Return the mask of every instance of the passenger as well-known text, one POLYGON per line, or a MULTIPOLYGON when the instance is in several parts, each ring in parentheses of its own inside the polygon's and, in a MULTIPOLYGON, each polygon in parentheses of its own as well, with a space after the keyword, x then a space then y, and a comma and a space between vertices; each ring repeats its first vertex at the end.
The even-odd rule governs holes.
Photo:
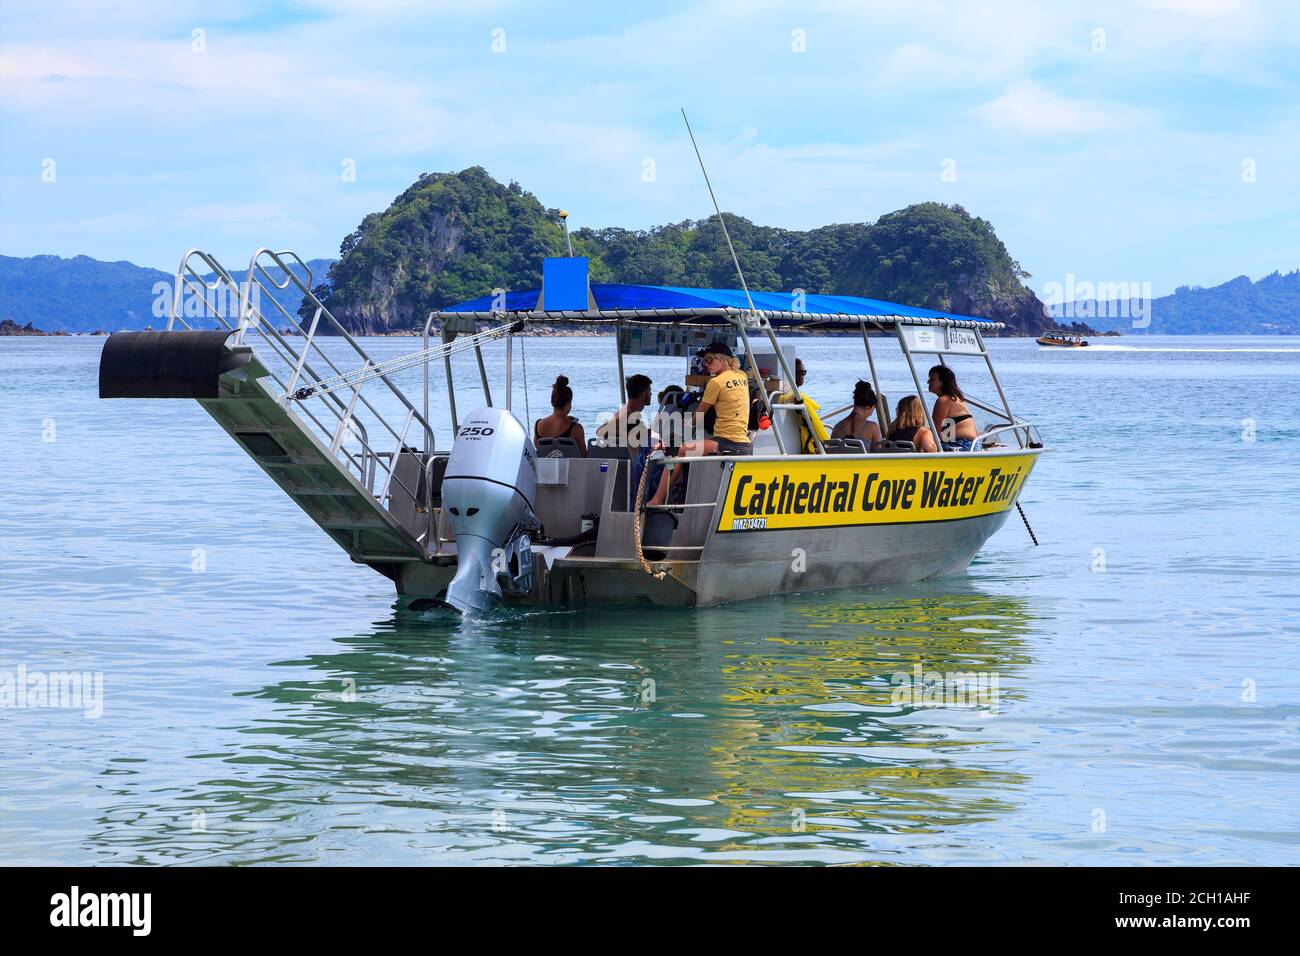
POLYGON ((639 487, 642 469, 650 468, 650 472, 646 479, 648 488, 655 489, 659 487, 663 467, 658 461, 664 456, 675 457, 688 429, 686 419, 694 417, 688 410, 697 397, 676 383, 668 385, 657 394, 658 408, 649 425, 649 441, 644 443, 633 457, 631 480, 633 487, 639 487))
MULTIPOLYGON (((832 437, 819 415, 821 405, 802 391, 808 370, 801 359, 796 358, 794 372, 796 386, 800 394, 800 400, 808 412, 807 417, 799 414, 800 436, 800 454, 816 454, 818 450, 814 437, 814 432, 817 441, 824 442, 832 437), (807 424, 812 421, 813 430, 811 433, 807 424)), ((776 395, 775 402, 779 404, 796 404, 794 391, 787 391, 776 395)))
POLYGON ((626 379, 627 402, 609 419, 597 428, 597 437, 605 442, 607 446, 618 447, 640 447, 645 441, 642 416, 642 411, 650 404, 652 380, 643 374, 635 374, 626 379))
POLYGON ((870 383, 860 380, 856 384, 853 395, 853 408, 849 415, 837 424, 831 434, 832 439, 854 438, 862 440, 869 450, 876 444, 880 442, 882 437, 878 425, 871 420, 877 403, 877 397, 870 383))
POLYGON ((909 395, 899 400, 896 409, 896 416, 891 426, 888 438, 892 441, 912 442, 918 452, 934 452, 938 450, 933 437, 926 423, 924 406, 919 396, 909 395))
MULTIPOLYGON (((725 342, 713 342, 698 354, 710 379, 694 414, 702 418, 712 409, 717 414, 711 431, 714 437, 686 442, 680 446, 677 457, 691 457, 723 454, 730 455, 750 455, 752 450, 748 427, 750 402, 748 376, 739 370, 739 364, 725 342)), ((681 466, 677 465, 665 471, 649 504, 663 504, 667 497, 668 490, 677 477, 681 466)))
POLYGON ((686 390, 681 386, 674 383, 668 385, 658 393, 657 400, 661 406, 665 405, 666 400, 668 396, 682 393, 686 390))
POLYGON ((739 370, 739 363, 725 342, 714 342, 699 353, 707 373, 710 377, 695 413, 702 420, 712 409, 716 415, 712 427, 712 438, 689 442, 682 446, 681 455, 750 455, 752 448, 748 428, 750 405, 748 376, 739 370))
POLYGON ((671 454, 675 454, 676 449, 682 442, 686 431, 686 418, 693 417, 688 409, 696 397, 691 393, 687 393, 683 387, 674 383, 667 386, 657 394, 659 409, 651 426, 651 444, 656 446, 660 444, 671 454))
POLYGON ((535 422, 535 440, 546 438, 570 438, 575 441, 582 457, 587 456, 587 451, 583 427, 579 421, 570 415, 574 393, 569 386, 567 377, 559 375, 551 390, 551 403, 553 410, 550 415, 535 422))
POLYGON ((929 370, 928 387, 930 392, 937 396, 933 410, 932 418, 940 432, 940 437, 945 451, 970 451, 978 434, 978 427, 965 402, 963 393, 957 384, 955 373, 948 366, 938 365, 929 370))

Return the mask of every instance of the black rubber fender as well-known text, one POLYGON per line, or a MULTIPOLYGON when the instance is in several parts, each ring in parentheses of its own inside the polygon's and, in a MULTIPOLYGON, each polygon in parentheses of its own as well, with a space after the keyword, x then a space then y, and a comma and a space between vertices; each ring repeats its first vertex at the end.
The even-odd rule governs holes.
POLYGON ((169 398, 214 399, 219 397, 219 376, 246 363, 251 359, 251 349, 232 350, 226 344, 231 330, 205 331, 158 331, 118 332, 109 336, 101 353, 99 373, 99 398, 169 398))

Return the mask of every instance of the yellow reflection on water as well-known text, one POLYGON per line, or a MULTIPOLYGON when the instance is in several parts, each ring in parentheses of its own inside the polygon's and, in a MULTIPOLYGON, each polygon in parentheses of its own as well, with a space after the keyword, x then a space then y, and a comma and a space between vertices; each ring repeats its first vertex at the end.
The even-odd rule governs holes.
POLYGON ((719 669, 724 681, 723 701, 733 706, 711 755, 712 799, 728 808, 726 828, 749 833, 784 835, 851 831, 924 832, 987 819, 1015 808, 1010 798, 1026 777, 999 767, 996 713, 1015 700, 1017 673, 1028 663, 1023 640, 1032 620, 1022 600, 979 593, 927 594, 858 601, 799 601, 770 623, 759 642, 730 642, 719 669), (923 673, 979 673, 999 692, 981 699, 984 707, 930 708, 899 700, 899 688, 915 677, 918 665, 923 673))

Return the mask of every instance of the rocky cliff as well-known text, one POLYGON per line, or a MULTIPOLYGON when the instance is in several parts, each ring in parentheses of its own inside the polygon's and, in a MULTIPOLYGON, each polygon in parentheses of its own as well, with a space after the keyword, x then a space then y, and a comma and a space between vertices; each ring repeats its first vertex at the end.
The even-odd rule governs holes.
MULTIPOLYGON (((548 208, 514 182, 503 186, 478 166, 455 174, 424 174, 383 212, 369 215, 342 244, 340 257, 319 293, 331 310, 349 329, 365 333, 400 331, 421 325, 429 310, 489 293, 493 288, 520 289, 538 286, 542 258, 562 253, 564 246, 558 211, 548 208)), ((841 224, 803 231, 761 226, 728 213, 727 225, 752 288, 860 295, 994 319, 1006 323, 1012 333, 1035 334, 1055 324, 1037 297, 1023 284, 1024 274, 987 222, 956 206, 925 202, 884 216, 875 223, 841 224)), ((575 251, 590 257, 593 281, 732 288, 736 283, 732 262, 716 220, 707 218, 637 231, 616 228, 578 230, 573 236, 575 251)))
POLYGON ((369 334, 421 327, 431 307, 452 304, 490 292, 494 288, 520 289, 540 285, 542 258, 562 253, 563 237, 557 218, 516 184, 502 185, 478 166, 457 174, 424 174, 382 213, 371 214, 341 243, 340 256, 318 294, 338 319, 351 330, 369 334))

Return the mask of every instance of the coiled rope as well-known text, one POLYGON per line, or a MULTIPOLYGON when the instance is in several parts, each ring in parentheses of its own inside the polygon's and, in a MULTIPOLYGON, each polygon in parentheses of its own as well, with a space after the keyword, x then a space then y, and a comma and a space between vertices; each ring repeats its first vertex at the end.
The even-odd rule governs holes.
POLYGON ((647 456, 642 472, 636 494, 637 508, 638 514, 633 526, 634 544, 637 558, 642 570, 657 580, 661 580, 668 574, 665 569, 655 570, 651 564, 645 558, 642 546, 642 527, 647 515, 643 501, 643 497, 646 480, 650 469, 650 460, 647 456))

